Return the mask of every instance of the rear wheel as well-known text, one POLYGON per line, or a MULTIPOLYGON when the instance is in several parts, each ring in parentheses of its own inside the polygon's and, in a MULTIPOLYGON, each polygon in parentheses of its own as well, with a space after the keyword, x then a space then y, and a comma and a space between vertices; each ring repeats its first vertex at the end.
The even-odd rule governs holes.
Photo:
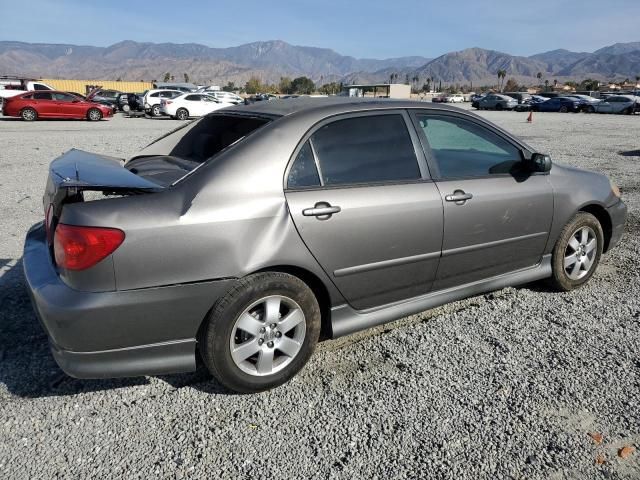
POLYGON ((306 284, 292 275, 275 272, 253 274, 243 279, 216 303, 199 334, 198 345, 205 364, 214 377, 227 388, 244 393, 252 393, 270 389, 289 381, 306 363, 315 348, 319 336, 321 319, 320 310, 316 297, 306 284))
POLYGON ((189 113, 187 109, 183 108, 179 108, 176 113, 176 118, 180 120, 187 120, 189 117, 189 113))
POLYGON ((91 108, 87 113, 87 119, 90 121, 97 121, 101 120, 103 115, 101 111, 95 108, 91 108))
POLYGON ((586 112, 589 113, 595 113, 595 107, 591 105, 589 105, 588 107, 587 105, 586 112))
POLYGON ((495 107, 496 110, 501 111, 503 108, 502 104, 500 103, 498 103, 495 107))
POLYGON ((563 106, 565 105, 561 106, 559 112, 562 113, 567 113, 568 111, 568 110, 567 106, 563 106))
POLYGON ((591 214, 584 212, 578 212, 564 228, 554 248, 552 262, 553 275, 550 281, 552 286, 558 290, 567 291, 578 288, 588 281, 596 270, 600 260, 604 243, 604 237, 602 228, 598 220, 591 214))
POLYGON ((33 108, 27 107, 28 108, 24 108, 21 112, 21 116, 24 121, 34 121, 38 118, 38 114, 37 113, 33 108))

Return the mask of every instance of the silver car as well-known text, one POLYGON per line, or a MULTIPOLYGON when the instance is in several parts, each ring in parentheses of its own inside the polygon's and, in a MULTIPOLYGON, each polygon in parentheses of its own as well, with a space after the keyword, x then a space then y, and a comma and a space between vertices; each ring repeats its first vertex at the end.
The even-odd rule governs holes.
POLYGON ((58 365, 71 376, 87 378, 162 374, 195 370, 198 354, 213 375, 230 390, 253 393, 283 384, 305 365, 320 338, 339 337, 455 300, 512 285, 546 279, 557 290, 577 289, 591 278, 602 256, 621 239, 627 210, 618 190, 604 175, 551 164, 551 159, 493 124, 469 112, 445 105, 410 101, 300 98, 230 107, 206 116, 155 141, 127 162, 73 149, 52 162, 44 196, 45 221, 33 226, 26 238, 23 261, 28 289, 58 365))
POLYGON ((477 108, 481 110, 512 110, 517 106, 519 102, 515 99, 506 95, 499 94, 495 94, 491 93, 478 100, 477 108))
POLYGON ((640 104, 640 97, 629 95, 617 95, 615 96, 610 96, 597 103, 592 104, 587 107, 587 111, 591 113, 619 113, 630 114, 634 113, 637 109, 638 104, 640 104))

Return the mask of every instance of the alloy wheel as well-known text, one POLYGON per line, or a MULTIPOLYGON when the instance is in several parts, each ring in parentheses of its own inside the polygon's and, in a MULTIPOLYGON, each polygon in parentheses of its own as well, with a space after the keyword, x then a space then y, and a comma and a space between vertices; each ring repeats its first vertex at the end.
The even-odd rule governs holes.
POLYGON ((283 369, 292 362, 301 350, 306 334, 306 325, 305 318, 302 308, 293 300, 283 295, 271 295, 263 298, 253 303, 240 314, 233 326, 230 339, 230 351, 232 360, 238 368, 249 375, 258 376, 271 375, 283 369))
POLYGON ((595 231, 590 226, 583 226, 573 233, 565 249, 564 262, 564 271, 571 280, 579 280, 588 274, 593 266, 597 251, 597 239, 595 231))

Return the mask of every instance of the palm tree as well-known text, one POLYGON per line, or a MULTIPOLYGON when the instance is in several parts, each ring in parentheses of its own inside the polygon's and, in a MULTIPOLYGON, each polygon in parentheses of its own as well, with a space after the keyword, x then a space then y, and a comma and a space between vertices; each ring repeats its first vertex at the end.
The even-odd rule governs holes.
POLYGON ((506 70, 502 69, 499 69, 497 73, 497 74, 499 81, 499 90, 502 91, 502 86, 504 79, 506 76, 506 70))
POLYGON ((548 79, 545 79, 545 83, 544 81, 545 87, 545 91, 548 91, 549 81, 548 79))
POLYGON ((541 83, 542 76, 543 76, 542 72, 538 72, 536 76, 538 80, 539 83, 541 83))

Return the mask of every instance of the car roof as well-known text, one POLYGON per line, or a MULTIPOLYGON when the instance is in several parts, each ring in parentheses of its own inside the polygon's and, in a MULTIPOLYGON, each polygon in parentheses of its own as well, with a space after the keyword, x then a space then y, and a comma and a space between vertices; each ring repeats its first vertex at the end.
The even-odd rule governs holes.
POLYGON ((356 98, 352 97, 328 97, 323 98, 311 97, 292 98, 258 102, 248 105, 242 105, 234 107, 227 107, 224 111, 236 111, 240 113, 249 113, 273 116, 286 116, 303 112, 308 113, 315 112, 330 115, 348 112, 372 109, 417 108, 439 110, 460 111, 459 108, 442 104, 434 104, 430 102, 424 102, 407 100, 385 99, 356 98))

